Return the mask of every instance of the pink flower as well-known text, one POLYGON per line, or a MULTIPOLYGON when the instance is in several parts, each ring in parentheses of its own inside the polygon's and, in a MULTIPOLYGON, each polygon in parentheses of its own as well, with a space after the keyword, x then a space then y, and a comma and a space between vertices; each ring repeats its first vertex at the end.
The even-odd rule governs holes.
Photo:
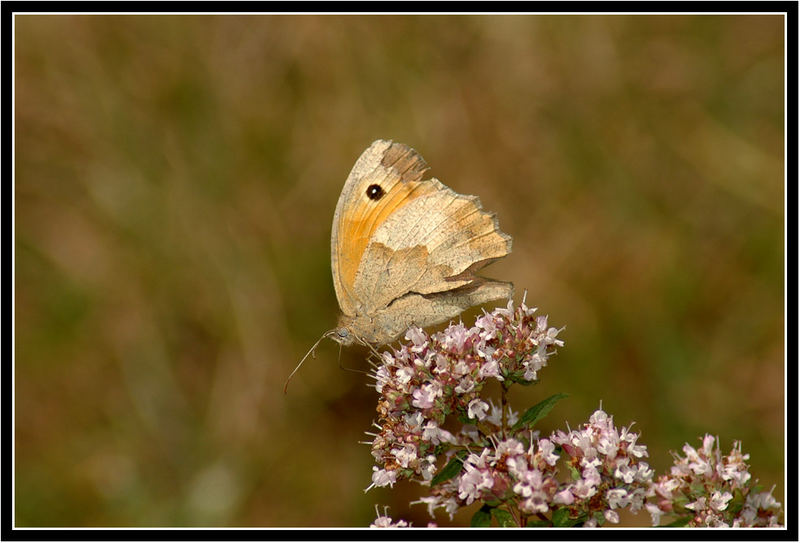
POLYGON ((652 526, 659 526, 663 512, 659 506, 655 504, 648 503, 645 507, 651 516, 652 526))
POLYGON ((538 442, 539 449, 539 453, 547 464, 554 467, 559 458, 559 454, 555 454, 555 446, 551 440, 545 439, 540 439, 538 442))
POLYGON ((399 465, 404 468, 408 468, 411 463, 417 459, 417 454, 416 447, 410 444, 406 444, 403 448, 397 449, 393 449, 392 451, 399 465))
POLYGON ((561 504, 570 505, 574 503, 575 499, 572 493, 569 488, 565 488, 565 489, 559 492, 554 495, 553 502, 557 504, 561 504))
POLYGON ((404 520, 393 521, 391 517, 386 514, 386 509, 383 516, 379 514, 376 505, 376 514, 378 515, 369 528, 380 528, 403 527, 409 527, 411 524, 404 520))
POLYGON ((478 398, 477 398, 468 403, 468 415, 469 419, 476 418, 480 420, 484 419, 489 408, 489 404, 478 398))
POLYGON ((473 332, 472 330, 467 330, 465 326, 461 323, 451 325, 444 331, 442 343, 445 349, 451 351, 459 353, 463 351, 473 332))
POLYGON ((458 489, 460 498, 468 504, 472 503, 475 499, 479 499, 482 490, 487 490, 492 488, 493 484, 493 479, 487 468, 483 467, 477 467, 470 462, 465 462, 464 465, 466 472, 461 476, 458 489))
POLYGON ((504 455, 513 456, 522 455, 525 451, 525 450, 521 442, 516 439, 510 438, 497 444, 495 456, 498 458, 504 455))
POLYGON ((411 352, 420 353, 427 345, 427 336, 421 328, 412 325, 407 331, 405 338, 406 339, 412 342, 411 352))
POLYGON ((710 507, 717 511, 722 511, 726 509, 729 501, 734 497, 729 491, 721 492, 718 490, 714 491, 710 499, 710 507))
POLYGON ((628 492, 623 488, 614 488, 607 491, 605 496, 609 507, 614 508, 623 508, 627 505, 628 499, 628 492))
POLYGON ((436 399, 442 396, 442 389, 440 384, 436 382, 424 384, 412 393, 413 398, 412 402, 412 406, 422 409, 432 408, 436 399))
POLYGON ((374 487, 383 487, 388 486, 392 487, 397 478, 397 472, 378 468, 377 466, 373 466, 372 483, 367 489, 368 490, 374 487))

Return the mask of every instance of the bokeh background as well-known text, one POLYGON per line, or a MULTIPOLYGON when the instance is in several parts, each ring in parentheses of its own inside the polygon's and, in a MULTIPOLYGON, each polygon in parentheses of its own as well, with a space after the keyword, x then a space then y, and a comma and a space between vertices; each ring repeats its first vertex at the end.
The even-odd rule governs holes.
MULTIPOLYGON (((725 451, 738 438, 751 456, 752 473, 784 503, 784 251, 783 19, 779 16, 27 16, 15 16, 15 523, 22 526, 364 526, 375 517, 374 504, 390 505, 389 513, 423 526, 430 520, 423 505, 408 506, 426 490, 412 483, 363 493, 370 481, 372 461, 364 432, 370 430, 377 395, 364 374, 340 370, 337 345, 325 341, 283 395, 283 380, 320 334, 334 326, 338 309, 330 277, 330 224, 339 193, 355 158, 376 138, 409 143, 425 157, 434 175, 460 193, 477 194, 514 239, 513 254, 487 269, 488 275, 510 281, 562 331, 566 344, 543 372, 540 385, 519 390, 512 399, 520 411, 557 391, 570 393, 543 422, 543 432, 583 422, 601 403, 620 425, 635 422, 659 472, 671 465, 670 453, 707 432, 718 434, 725 451)), ((365 350, 343 350, 341 366, 366 370, 365 350)), ((649 516, 625 521, 647 525, 649 516)), ((468 522, 471 509, 454 522, 468 522)))

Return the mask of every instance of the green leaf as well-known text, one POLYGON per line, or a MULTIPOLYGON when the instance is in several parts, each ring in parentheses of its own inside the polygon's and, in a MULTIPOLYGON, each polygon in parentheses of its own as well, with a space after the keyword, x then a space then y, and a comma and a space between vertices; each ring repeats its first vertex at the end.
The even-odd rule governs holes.
POLYGON ((508 511, 501 509, 496 508, 491 510, 493 516, 500 527, 515 527, 516 524, 512 516, 508 511))
POLYGON ((673 507, 675 511, 683 512, 686 510, 684 506, 691 502, 684 494, 680 494, 673 499, 673 507))
POLYGON ((559 393, 546 399, 527 410, 512 428, 512 430, 518 430, 524 427, 532 428, 536 423, 549 413, 558 401, 569 396, 567 394, 559 393))
POLYGON ((539 380, 528 380, 524 378, 524 371, 514 372, 509 374, 507 378, 508 381, 519 384, 524 386, 528 386, 538 384, 539 380))
POLYGON ((558 527, 572 527, 585 522, 586 516, 582 515, 576 518, 571 518, 569 509, 565 507, 562 507, 553 512, 552 519, 553 526, 558 527))
POLYGON ((544 520, 537 518, 533 517, 529 519, 527 523, 527 527, 550 527, 551 525, 550 523, 544 520))
POLYGON ((581 472, 575 467, 571 465, 568 466, 568 467, 572 480, 577 480, 581 478, 581 472))
POLYGON ((470 527, 489 527, 491 524, 491 514, 492 508, 484 504, 473 516, 470 522, 470 527))
POLYGON ((467 451, 463 450, 457 453, 444 468, 441 469, 431 481, 431 487, 451 479, 460 473, 463 463, 464 458, 467 456, 467 451))
POLYGON ((552 515, 552 521, 554 526, 559 527, 566 527, 570 526, 569 511, 567 508, 558 508, 552 515))
POLYGON ((663 526, 664 527, 684 527, 692 520, 693 516, 689 516, 681 517, 663 526))
POLYGON ((691 494, 694 502, 698 498, 706 494, 706 488, 704 482, 699 482, 689 486, 690 496, 691 494))
POLYGON ((737 516, 742 509, 745 503, 745 497, 740 488, 738 488, 733 490, 733 499, 729 503, 726 511, 733 516, 737 516))

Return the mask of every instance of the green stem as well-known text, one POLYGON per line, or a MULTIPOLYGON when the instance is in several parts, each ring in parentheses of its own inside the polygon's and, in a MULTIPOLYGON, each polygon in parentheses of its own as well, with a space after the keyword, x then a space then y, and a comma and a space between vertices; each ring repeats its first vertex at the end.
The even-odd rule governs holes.
POLYGON ((501 425, 502 434, 504 439, 506 438, 507 418, 507 393, 508 389, 505 382, 503 382, 501 388, 501 425))

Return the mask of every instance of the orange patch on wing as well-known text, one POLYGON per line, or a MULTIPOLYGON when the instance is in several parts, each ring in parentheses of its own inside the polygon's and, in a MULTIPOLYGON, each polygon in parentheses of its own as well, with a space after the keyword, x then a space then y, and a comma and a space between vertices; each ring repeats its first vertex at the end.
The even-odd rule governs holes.
POLYGON ((355 279, 364 251, 375 232, 388 218, 392 214, 415 199, 435 191, 437 187, 432 183, 416 182, 397 182, 379 201, 374 202, 365 198, 353 209, 352 216, 343 216, 339 235, 339 239, 342 246, 339 251, 340 259, 340 274, 345 285, 350 289, 354 283, 355 279))

